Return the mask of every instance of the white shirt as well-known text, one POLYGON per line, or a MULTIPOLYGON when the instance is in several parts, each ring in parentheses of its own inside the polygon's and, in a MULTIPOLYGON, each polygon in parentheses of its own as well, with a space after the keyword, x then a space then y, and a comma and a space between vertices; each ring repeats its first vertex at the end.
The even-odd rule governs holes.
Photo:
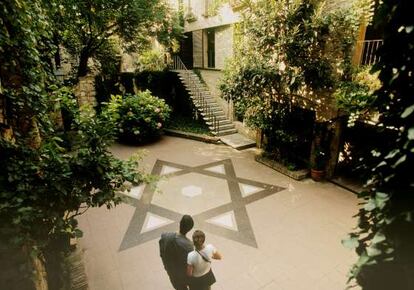
MULTIPOLYGON (((204 275, 209 272, 209 271, 211 267, 211 263, 205 261, 201 256, 196 250, 194 250, 188 254, 187 260, 187 264, 193 266, 193 276, 195 277, 199 277, 204 275)), ((213 245, 209 244, 208 243, 202 250, 200 250, 201 254, 202 254, 211 261, 212 259, 213 253, 215 253, 216 249, 213 245)))

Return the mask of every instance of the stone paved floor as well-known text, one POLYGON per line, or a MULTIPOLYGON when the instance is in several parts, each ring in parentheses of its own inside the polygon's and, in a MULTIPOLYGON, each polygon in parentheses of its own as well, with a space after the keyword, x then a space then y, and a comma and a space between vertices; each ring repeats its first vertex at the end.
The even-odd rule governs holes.
POLYGON ((325 289, 329 290, 344 289, 346 285, 346 274, 349 267, 356 258, 354 254, 341 245, 340 241, 357 222, 352 216, 357 212, 357 200, 353 194, 330 183, 316 183, 309 179, 299 182, 278 173, 254 161, 254 149, 249 149, 241 152, 222 145, 207 144, 173 137, 165 137, 157 143, 140 148, 118 145, 113 147, 114 154, 121 158, 126 158, 138 150, 143 149, 147 151, 142 164, 146 171, 164 176, 159 183, 159 190, 154 190, 149 187, 137 187, 124 202, 114 209, 108 210, 104 208, 92 209, 79 218, 80 227, 85 233, 79 244, 84 250, 85 265, 91 289, 127 290, 131 289, 148 290, 172 290, 159 257, 158 238, 161 232, 176 229, 181 214, 189 212, 195 217, 195 228, 202 228, 206 233, 208 242, 214 244, 224 256, 224 260, 212 262, 218 283, 212 288, 219 290, 254 290, 258 289, 277 290, 325 289))

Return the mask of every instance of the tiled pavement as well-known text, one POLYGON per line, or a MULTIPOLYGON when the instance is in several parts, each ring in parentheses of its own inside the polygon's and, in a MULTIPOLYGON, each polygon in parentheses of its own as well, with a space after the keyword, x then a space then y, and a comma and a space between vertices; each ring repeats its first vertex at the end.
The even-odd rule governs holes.
POLYGON ((143 186, 135 188, 122 204, 113 209, 92 209, 78 219, 84 235, 79 244, 84 250, 85 265, 91 289, 127 290, 131 289, 148 290, 172 290, 159 257, 158 238, 161 232, 178 228, 178 221, 183 213, 191 213, 195 219, 195 228, 202 228, 206 233, 208 242, 214 244, 225 258, 212 264, 218 281, 213 288, 219 290, 254 290, 258 289, 277 290, 325 289, 330 290, 346 288, 347 271, 356 257, 352 252, 344 248, 340 242, 356 223, 352 217, 357 211, 357 200, 353 194, 330 183, 316 183, 310 180, 297 182, 254 161, 254 149, 238 151, 222 145, 207 144, 173 137, 165 137, 157 143, 140 148, 121 145, 114 146, 112 150, 117 157, 126 158, 138 150, 147 149, 142 164, 146 171, 163 176, 158 185, 158 190, 143 186))

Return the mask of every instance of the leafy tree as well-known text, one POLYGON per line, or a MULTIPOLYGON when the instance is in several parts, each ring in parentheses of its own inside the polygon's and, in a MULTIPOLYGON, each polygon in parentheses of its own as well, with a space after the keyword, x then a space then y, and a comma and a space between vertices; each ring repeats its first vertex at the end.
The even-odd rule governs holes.
POLYGON ((237 30, 239 35, 236 40, 235 51, 235 56, 225 70, 225 76, 221 86, 223 98, 235 100, 236 108, 246 108, 246 120, 250 126, 267 130, 266 126, 272 123, 274 103, 286 102, 299 105, 303 105, 315 109, 322 105, 329 105, 322 96, 333 89, 338 81, 343 78, 347 78, 350 62, 351 49, 355 39, 360 17, 362 13, 361 9, 357 9, 353 12, 342 9, 331 11, 324 11, 323 1, 266 1, 247 1, 242 12, 242 22, 237 30))
POLYGON ((52 246, 57 245, 71 237, 80 235, 75 217, 90 207, 106 205, 108 209, 121 200, 115 193, 123 188, 124 181, 138 183, 148 179, 137 170, 137 159, 122 161, 114 158, 108 149, 114 139, 114 126, 116 115, 110 114, 110 109, 100 116, 96 116, 93 111, 86 108, 81 113, 76 106, 76 101, 67 87, 58 88, 51 72, 50 59, 56 50, 52 32, 54 23, 50 18, 49 2, 40 0, 12 0, 0 2, 1 17, 0 38, 0 60, 1 96, 6 102, 8 129, 13 131, 12 136, 0 135, 0 218, 2 222, 1 239, 32 250, 40 257, 52 246), (52 115, 58 102, 73 115, 72 128, 70 132, 60 132, 52 115))
MULTIPOLYGON (((247 125, 261 130, 267 138, 267 151, 275 151, 278 155, 287 157, 290 162, 295 161, 295 155, 302 151, 304 156, 310 152, 311 138, 299 138, 298 136, 310 136, 304 126, 299 126, 301 132, 291 127, 292 122, 291 117, 296 107, 317 111, 319 122, 325 117, 320 112, 332 111, 335 105, 331 94, 340 80, 348 78, 352 50, 363 9, 356 6, 351 9, 327 10, 324 1, 303 0, 299 1, 271 1, 259 0, 257 1, 243 1, 245 6, 241 13, 241 22, 236 28, 235 55, 226 68, 220 88, 224 98, 233 100, 237 115, 243 116, 247 125)), ((318 132, 328 132, 328 130, 318 130, 314 130, 318 132)), ((357 5, 365 6, 357 1, 357 5)))
POLYGON ((365 289, 414 289, 414 283, 414 185, 413 180, 414 160, 414 78, 412 70, 414 66, 414 20, 410 12, 411 1, 384 0, 380 7, 378 16, 379 23, 384 26, 384 43, 380 51, 381 60, 375 68, 380 71, 379 77, 383 85, 377 92, 377 99, 375 105, 381 116, 378 130, 394 132, 393 142, 394 146, 389 150, 373 151, 374 164, 371 168, 371 179, 367 182, 371 190, 362 193, 361 196, 365 201, 359 212, 359 229, 353 233, 344 243, 350 247, 355 247, 360 258, 351 271, 352 277, 365 289))
POLYGON ((55 30, 55 35, 59 35, 57 38, 62 40, 63 44, 69 51, 73 55, 78 57, 78 61, 77 76, 85 76, 88 70, 88 60, 91 58, 103 53, 103 50, 107 50, 111 47, 108 43, 111 38, 119 38, 128 49, 135 49, 149 44, 152 37, 157 36, 160 42, 170 47, 174 45, 175 39, 182 33, 182 28, 179 23, 178 17, 163 0, 101 0, 97 1, 83 0, 69 0, 67 1, 56 1, 53 6, 54 20, 58 25, 58 31, 55 30))

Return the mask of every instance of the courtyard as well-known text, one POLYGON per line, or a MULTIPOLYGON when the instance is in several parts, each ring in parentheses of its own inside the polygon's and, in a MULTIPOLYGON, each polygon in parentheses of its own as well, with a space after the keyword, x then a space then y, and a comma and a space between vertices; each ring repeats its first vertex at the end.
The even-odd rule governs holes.
MULTIPOLYGON (((84 261, 90 289, 142 289, 149 290, 172 289, 159 255, 158 240, 163 231, 177 231, 180 218, 184 214, 191 214, 195 221, 194 229, 200 229, 206 232, 207 242, 214 244, 223 255, 223 260, 212 263, 218 281, 212 288, 221 290, 236 289, 240 290, 271 289, 345 289, 349 269, 356 258, 354 252, 343 247, 340 241, 352 230, 357 221, 352 217, 358 208, 356 195, 329 182, 317 183, 309 179, 296 181, 256 162, 254 158, 256 148, 238 151, 226 146, 210 144, 185 139, 164 136, 160 141, 146 146, 136 147, 116 144, 111 150, 118 158, 126 159, 138 150, 145 150, 146 154, 141 164, 146 172, 161 176, 156 188, 149 186, 137 186, 125 195, 122 203, 110 211, 104 207, 91 209, 78 219, 80 228, 84 233, 79 243, 84 255, 84 261)), ((191 238, 192 230, 187 236, 191 238)))
MULTIPOLYGON (((197 0, 118 0, 82 1, 7 0, 0 3, 0 195, 0 290, 128 290, 173 290, 164 266, 168 269, 176 288, 187 276, 196 281, 209 280, 210 272, 202 276, 196 260, 211 262, 205 257, 186 253, 178 259, 172 234, 162 235, 163 263, 160 256, 159 240, 162 233, 190 230, 191 215, 195 225, 186 237, 193 238, 196 249, 223 260, 212 262, 216 278, 212 290, 314 290, 362 289, 367 290, 414 290, 414 85, 414 28, 411 1, 371 0, 197 0), (217 254, 211 246, 203 247, 203 232, 207 234, 207 242, 219 249, 217 254), (180 268, 169 260, 180 263, 189 272, 175 273, 180 268)), ((191 244, 181 238, 189 251, 191 244)))

